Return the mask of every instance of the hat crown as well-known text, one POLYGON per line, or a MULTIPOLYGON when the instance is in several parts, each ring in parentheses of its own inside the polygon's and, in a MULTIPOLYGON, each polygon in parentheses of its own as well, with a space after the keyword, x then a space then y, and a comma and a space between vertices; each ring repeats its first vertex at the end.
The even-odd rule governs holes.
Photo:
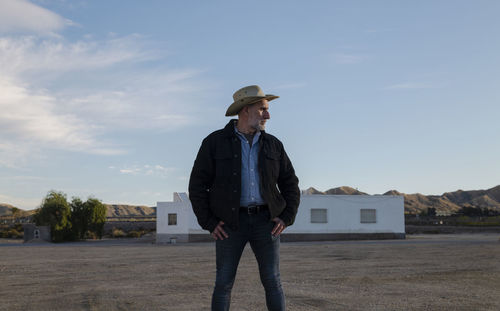
POLYGON ((242 88, 235 92, 233 95, 234 102, 229 106, 226 112, 226 116, 232 116, 237 115, 244 106, 252 104, 257 102, 260 100, 265 99, 270 101, 280 97, 275 95, 269 94, 265 94, 259 86, 255 85, 251 85, 242 88))
POLYGON ((248 97, 264 97, 266 96, 260 87, 256 85, 252 85, 250 86, 244 87, 240 89, 233 94, 233 98, 235 102, 239 100, 241 100, 248 97))

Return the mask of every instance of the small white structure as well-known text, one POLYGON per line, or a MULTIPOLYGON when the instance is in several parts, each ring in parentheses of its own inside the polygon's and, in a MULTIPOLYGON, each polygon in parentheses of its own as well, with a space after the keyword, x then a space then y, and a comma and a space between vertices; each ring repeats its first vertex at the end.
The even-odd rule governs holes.
MULTIPOLYGON (((282 241, 342 240, 351 239, 405 239, 404 196, 376 195, 307 195, 303 194, 294 224, 285 230, 282 235, 282 241)), ((201 229, 194 214, 188 197, 186 193, 174 193, 174 202, 157 202, 157 243, 166 243, 204 241, 211 239, 207 231, 201 229)))

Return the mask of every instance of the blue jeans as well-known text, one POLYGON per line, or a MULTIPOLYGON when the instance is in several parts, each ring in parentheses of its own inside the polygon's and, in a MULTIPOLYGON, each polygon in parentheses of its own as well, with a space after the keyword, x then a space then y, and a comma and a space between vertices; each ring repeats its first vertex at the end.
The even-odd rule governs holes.
POLYGON ((257 260, 259 268, 260 278, 265 290, 266 296, 266 302, 268 310, 277 311, 281 311, 285 310, 285 300, 280 280, 279 265, 279 252, 280 238, 272 236, 271 231, 275 224, 270 219, 269 211, 263 211, 259 213, 250 215, 240 212, 239 217, 239 229, 235 231, 230 228, 226 225, 223 227, 229 237, 223 240, 216 240, 216 280, 212 298, 212 311, 229 310, 231 293, 235 278, 238 265, 245 245, 249 242, 257 260))

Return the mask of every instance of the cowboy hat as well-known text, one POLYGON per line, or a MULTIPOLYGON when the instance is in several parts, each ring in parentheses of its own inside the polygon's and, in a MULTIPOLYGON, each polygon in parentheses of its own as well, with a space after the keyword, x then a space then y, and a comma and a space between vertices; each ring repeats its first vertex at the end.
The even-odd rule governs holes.
POLYGON ((247 86, 240 89, 233 94, 233 98, 234 102, 229 106, 226 112, 225 116, 232 116, 237 115, 244 106, 252 104, 257 102, 263 99, 268 99, 266 100, 270 101, 280 97, 278 96, 269 94, 265 94, 259 86, 255 85, 250 85, 252 86, 247 86))

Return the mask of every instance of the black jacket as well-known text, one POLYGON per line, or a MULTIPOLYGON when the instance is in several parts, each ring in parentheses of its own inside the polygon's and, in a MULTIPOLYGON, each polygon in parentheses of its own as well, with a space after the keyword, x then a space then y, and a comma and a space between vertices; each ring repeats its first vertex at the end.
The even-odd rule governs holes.
MULTIPOLYGON (((213 132, 203 140, 192 170, 189 183, 189 197, 195 214, 201 227, 206 230, 212 232, 220 220, 237 230, 241 190, 241 143, 234 130, 234 124, 235 120, 231 120, 223 129, 213 132)), ((293 224, 300 201, 300 192, 298 186, 298 178, 281 142, 275 137, 262 131, 259 141, 260 147, 258 162, 261 195, 268 205, 272 219, 277 216, 288 226, 293 224)))

